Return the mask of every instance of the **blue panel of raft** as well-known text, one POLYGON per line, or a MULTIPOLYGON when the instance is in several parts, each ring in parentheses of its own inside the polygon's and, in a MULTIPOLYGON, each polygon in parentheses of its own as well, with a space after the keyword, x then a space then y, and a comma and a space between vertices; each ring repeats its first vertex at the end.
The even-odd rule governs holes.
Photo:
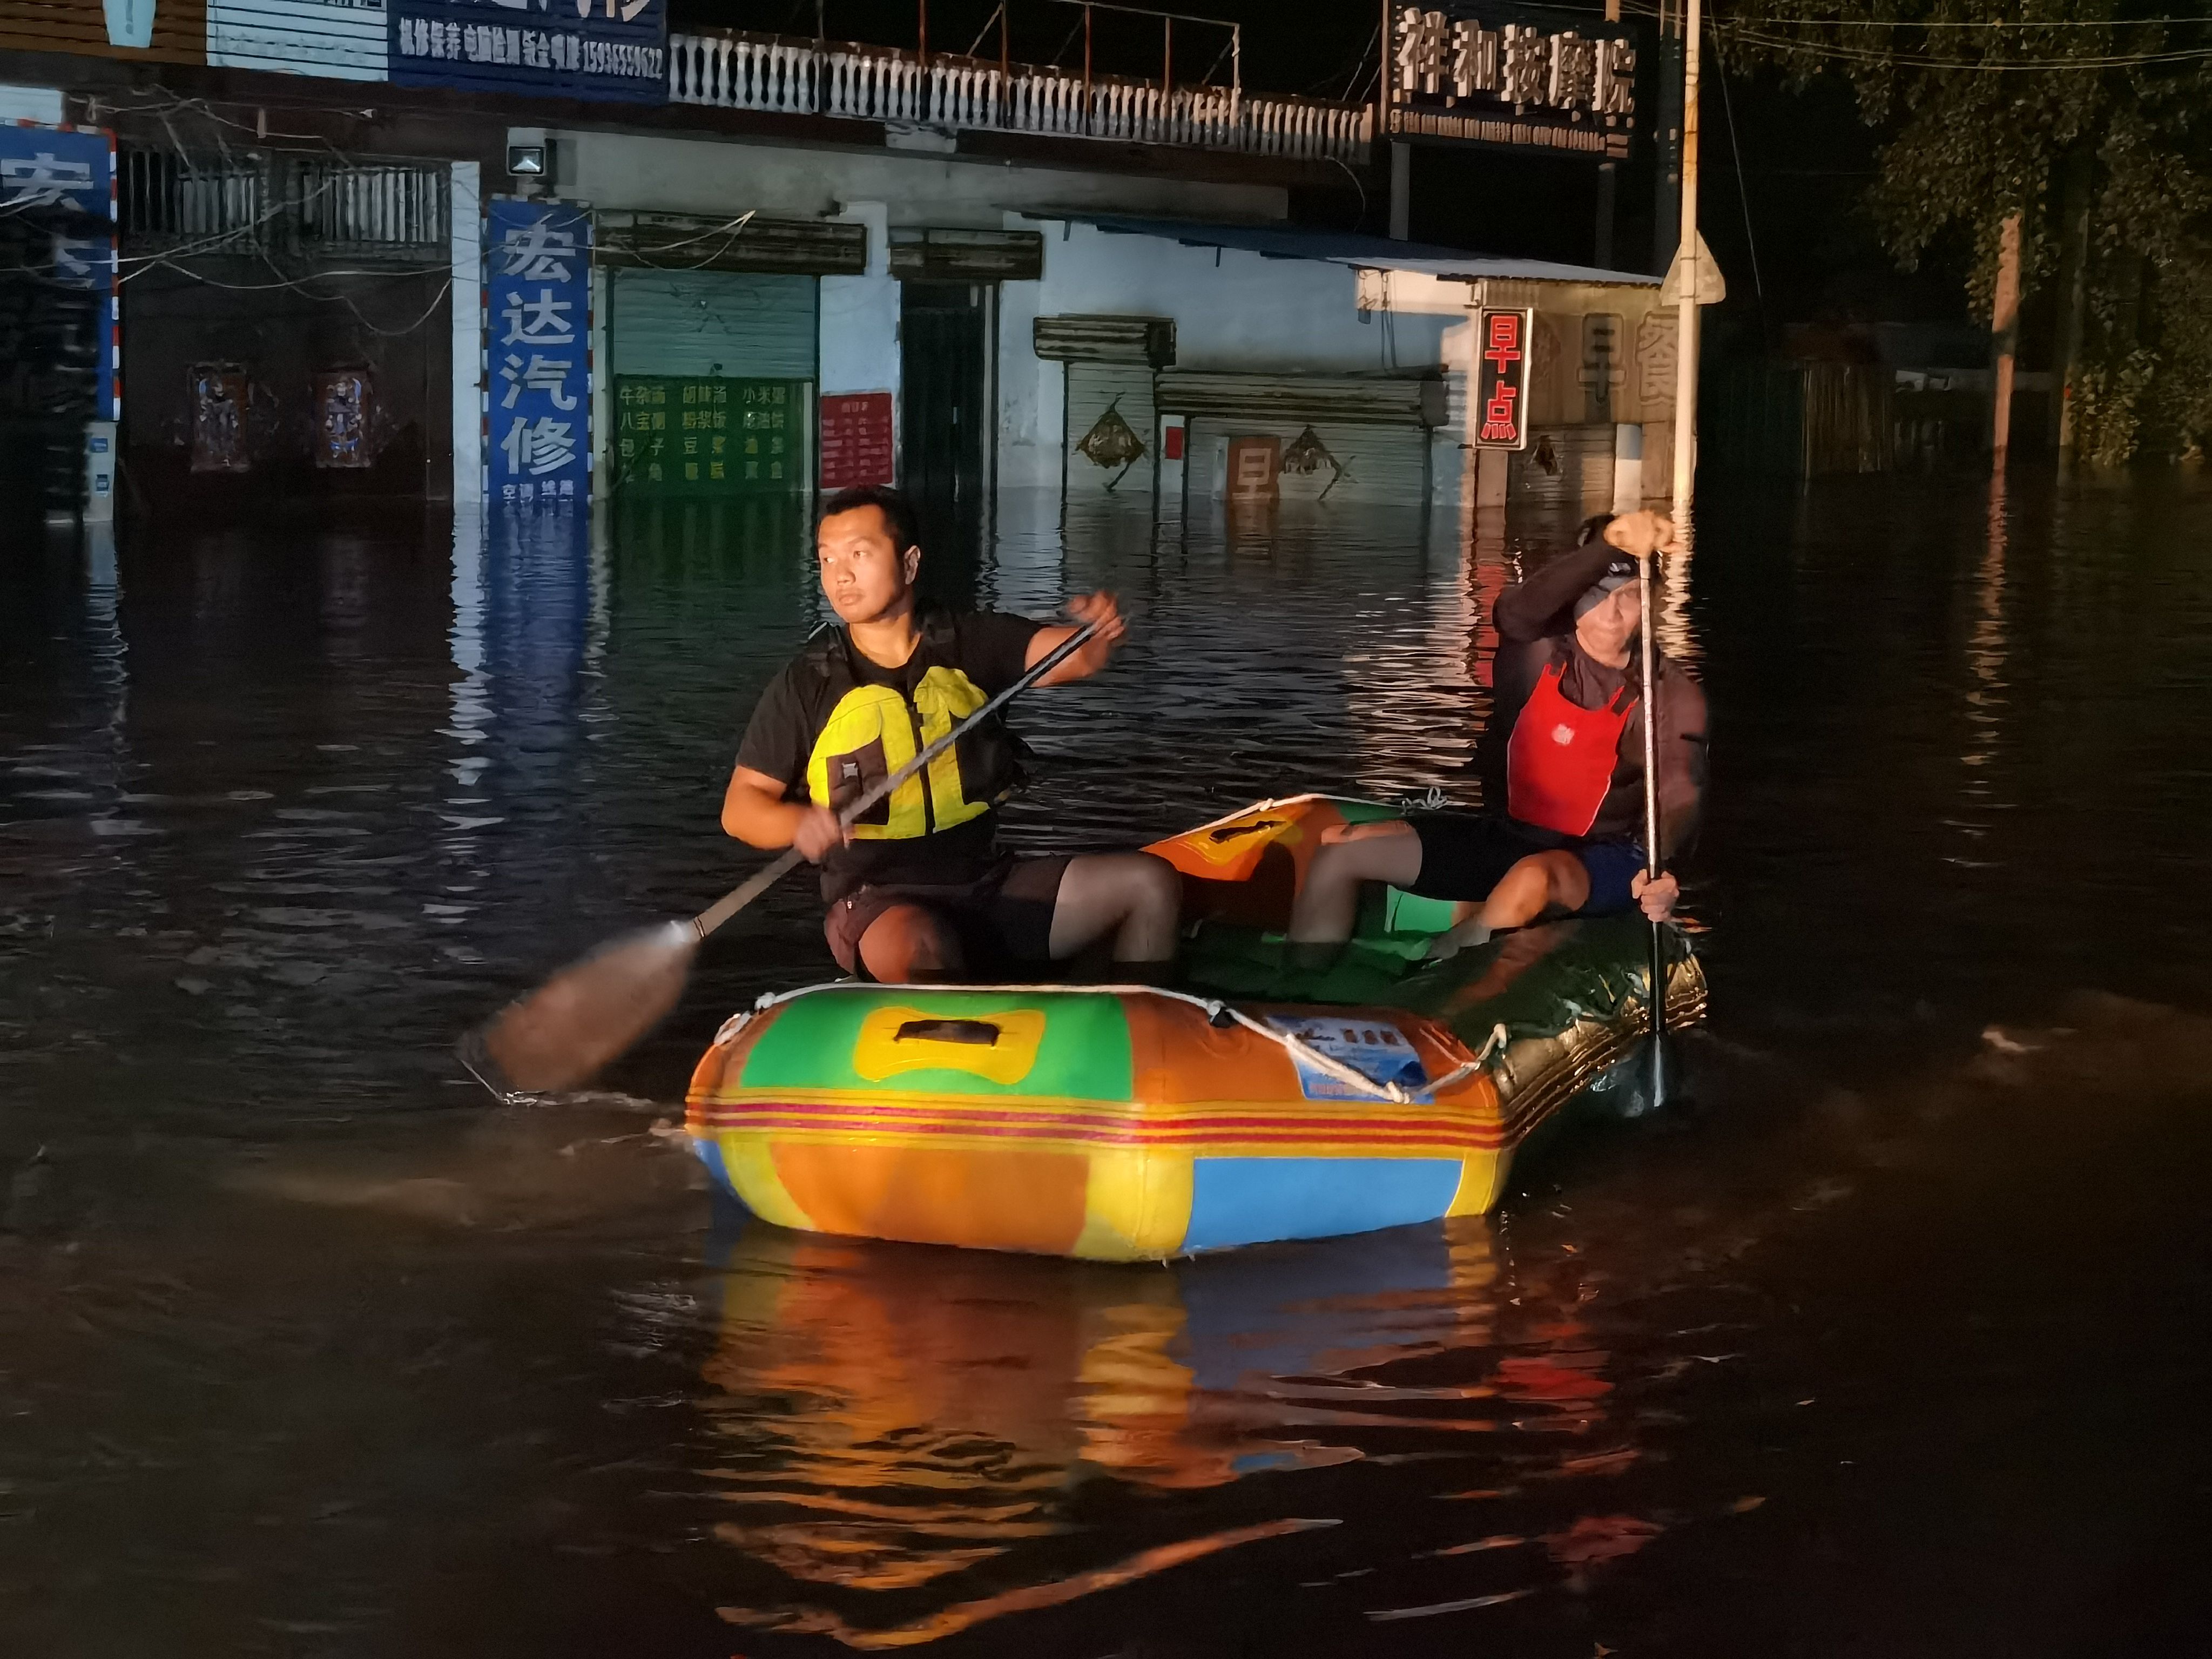
POLYGON ((1323 1237, 1433 1220, 1449 1211, 1463 1169, 1458 1159, 1249 1158, 1195 1158, 1191 1217, 1181 1249, 1186 1252, 1230 1247, 1266 1240, 1323 1237))

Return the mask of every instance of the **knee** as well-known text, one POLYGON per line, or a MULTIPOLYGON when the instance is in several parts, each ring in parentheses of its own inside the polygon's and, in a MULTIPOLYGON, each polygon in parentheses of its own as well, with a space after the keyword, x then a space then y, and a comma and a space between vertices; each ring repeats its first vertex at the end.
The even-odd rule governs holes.
POLYGON ((1307 870, 1306 884, 1310 888, 1354 884, 1366 878, 1374 859, 1373 836, 1324 841, 1315 851, 1307 870))
POLYGON ((918 973, 957 970, 963 965, 957 942, 935 916, 918 907, 901 906, 885 911, 867 930, 860 941, 860 954, 871 975, 887 983, 910 981, 918 973))
POLYGON ((1182 877, 1174 866, 1157 855, 1146 853, 1135 854, 1126 881, 1130 913, 1172 923, 1179 915, 1182 899, 1182 877))
POLYGON ((1532 918, 1551 906, 1565 902, 1571 896, 1569 867, 1576 864, 1571 854, 1549 851, 1524 857, 1510 867, 1498 886, 1498 896, 1517 910, 1524 909, 1532 918))

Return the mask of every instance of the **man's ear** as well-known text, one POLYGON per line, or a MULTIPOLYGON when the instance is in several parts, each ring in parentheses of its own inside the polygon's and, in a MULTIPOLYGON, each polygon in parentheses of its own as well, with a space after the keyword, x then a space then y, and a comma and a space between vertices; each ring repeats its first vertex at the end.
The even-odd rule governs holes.
POLYGON ((901 556, 905 584, 910 586, 916 581, 921 558, 921 550, 919 544, 908 547, 901 556))

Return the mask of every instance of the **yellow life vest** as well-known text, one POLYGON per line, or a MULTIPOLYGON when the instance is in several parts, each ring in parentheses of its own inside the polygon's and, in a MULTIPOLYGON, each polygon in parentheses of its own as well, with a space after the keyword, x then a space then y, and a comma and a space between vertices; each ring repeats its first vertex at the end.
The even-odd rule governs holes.
MULTIPOLYGON (((988 702, 988 695, 948 659, 929 662, 908 696, 890 685, 859 681, 842 629, 806 653, 805 661, 823 677, 834 702, 810 753, 806 774, 807 795, 815 805, 842 811, 845 805, 902 767, 988 702)), ((933 759, 923 772, 908 780, 851 826, 854 840, 911 839, 955 827, 989 812, 1021 780, 1013 738, 995 718, 933 759)), ((957 641, 949 619, 931 618, 916 650, 943 659, 952 656, 957 641)))

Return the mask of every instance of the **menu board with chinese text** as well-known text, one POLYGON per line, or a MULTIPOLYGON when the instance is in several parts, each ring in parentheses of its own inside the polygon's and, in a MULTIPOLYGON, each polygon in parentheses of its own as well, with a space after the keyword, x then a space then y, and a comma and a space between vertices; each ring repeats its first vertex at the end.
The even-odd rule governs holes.
POLYGON ((629 490, 758 494, 803 491, 810 486, 806 461, 810 383, 803 380, 625 375, 616 378, 614 391, 617 485, 629 490))

